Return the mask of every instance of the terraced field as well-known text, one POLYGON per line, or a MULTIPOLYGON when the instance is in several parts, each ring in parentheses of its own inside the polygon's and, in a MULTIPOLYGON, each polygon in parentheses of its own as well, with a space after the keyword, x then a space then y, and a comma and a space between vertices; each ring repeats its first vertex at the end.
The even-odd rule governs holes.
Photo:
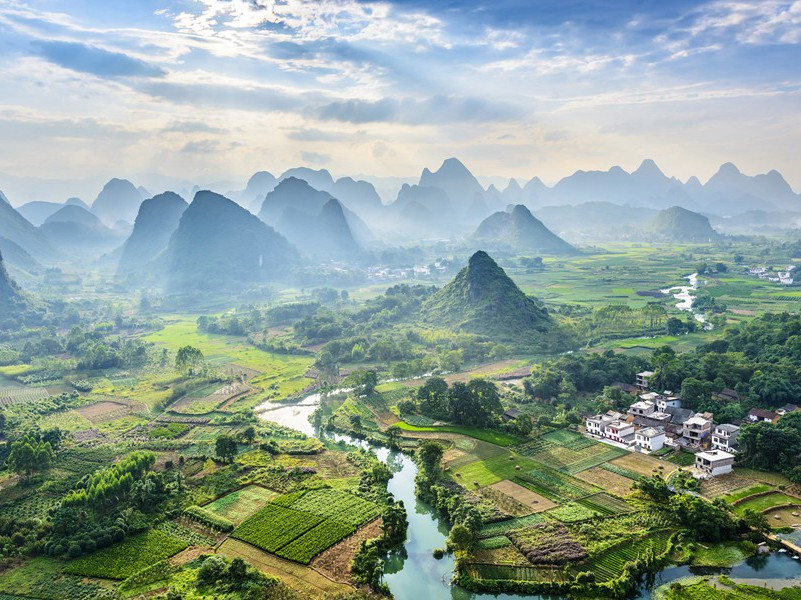
POLYGON ((664 552, 667 547, 672 531, 660 531, 638 540, 625 542, 589 560, 581 569, 594 571, 596 580, 600 582, 611 580, 619 576, 625 564, 637 559, 651 548, 656 555, 664 552))

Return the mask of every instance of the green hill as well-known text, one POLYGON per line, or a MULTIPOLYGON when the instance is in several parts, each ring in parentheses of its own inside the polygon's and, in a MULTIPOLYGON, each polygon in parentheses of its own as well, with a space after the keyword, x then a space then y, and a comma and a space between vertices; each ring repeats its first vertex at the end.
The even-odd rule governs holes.
POLYGON ((524 294, 486 252, 478 251, 471 257, 467 266, 460 271, 454 279, 425 302, 422 309, 423 320, 433 325, 446 327, 486 336, 496 340, 529 346, 554 327, 555 323, 541 302, 524 294))
POLYGON ((499 247, 511 248, 517 251, 551 254, 568 254, 577 252, 575 248, 551 231, 523 205, 515 205, 510 212, 504 211, 496 212, 481 222, 473 236, 476 240, 499 247))
POLYGON ((175 292, 204 291, 224 295, 237 292, 246 284, 281 280, 289 274, 293 266, 299 262, 298 251, 281 235, 236 203, 218 194, 208 191, 199 191, 181 216, 178 227, 172 236, 167 250, 168 270, 168 291, 175 292))
POLYGON ((717 240, 720 236, 711 226, 708 218, 701 214, 693 212, 678 206, 673 206, 658 213, 646 226, 646 233, 656 240, 665 241, 704 243, 717 240))

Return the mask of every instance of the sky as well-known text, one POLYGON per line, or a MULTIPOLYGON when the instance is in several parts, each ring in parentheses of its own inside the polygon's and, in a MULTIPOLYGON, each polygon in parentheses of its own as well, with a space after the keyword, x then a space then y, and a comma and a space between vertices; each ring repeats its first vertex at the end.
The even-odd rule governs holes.
POLYGON ((5 177, 103 181, 113 176, 155 174, 188 179, 243 179, 257 170, 281 171, 300 164, 329 170, 335 175, 413 176, 453 155, 478 175, 554 181, 579 169, 636 168, 643 158, 653 158, 668 175, 706 179, 728 160, 750 175, 778 168, 797 191, 801 189, 801 0, 651 0, 444 0, 432 1, 286 0, 0 0, 0 190, 5 177))

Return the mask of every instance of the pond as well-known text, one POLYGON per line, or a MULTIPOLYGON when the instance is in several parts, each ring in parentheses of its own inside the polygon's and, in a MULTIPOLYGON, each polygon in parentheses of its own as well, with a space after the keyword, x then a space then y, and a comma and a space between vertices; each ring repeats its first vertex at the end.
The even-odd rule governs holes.
MULTIPOLYGON (((458 600, 514 600, 524 597, 512 594, 475 594, 450 583, 455 560, 449 554, 438 560, 433 555, 434 548, 444 548, 449 529, 448 525, 430 506, 416 498, 414 482, 418 467, 409 456, 342 434, 315 430, 309 419, 321 398, 321 394, 313 394, 294 404, 262 405, 256 409, 261 418, 315 436, 371 450, 390 467, 393 475, 388 485, 389 490, 397 500, 402 500, 407 510, 409 523, 407 538, 402 550, 389 555, 385 562, 385 580, 397 600, 447 599, 458 600)), ((801 564, 784 553, 753 557, 731 568, 696 568, 684 566, 669 567, 645 578, 633 597, 639 600, 651 599, 653 590, 662 585, 688 576, 726 573, 731 577, 762 580, 781 579, 801 579, 801 564)), ((543 600, 558 600, 556 596, 524 596, 543 600)))

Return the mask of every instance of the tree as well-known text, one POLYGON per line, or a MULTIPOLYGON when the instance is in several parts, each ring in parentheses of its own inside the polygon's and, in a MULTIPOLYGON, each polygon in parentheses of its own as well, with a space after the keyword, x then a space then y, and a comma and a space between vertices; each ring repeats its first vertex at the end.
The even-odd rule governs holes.
POLYGON ((429 440, 422 443, 417 450, 417 455, 426 470, 432 471, 439 467, 439 463, 444 453, 444 449, 442 445, 434 441, 429 440))
POLYGON ((375 370, 357 370, 350 374, 346 380, 346 384, 352 386, 356 394, 361 396, 368 395, 373 393, 378 383, 378 377, 375 370))
POLYGON ((350 423, 354 429, 359 429, 362 427, 362 423, 361 416, 357 414, 352 414, 349 418, 350 423))
POLYGON ((37 441, 30 437, 12 443, 10 452, 7 459, 8 468, 26 478, 30 477, 35 472, 41 472, 47 470, 50 466, 55 456, 51 446, 49 442, 41 441, 37 441))
POLYGON ((456 523, 451 529, 447 541, 448 548, 456 552, 466 552, 472 547, 475 542, 475 537, 473 532, 468 527, 460 523, 456 523))
POLYGON ((417 396, 419 403, 419 409, 422 414, 431 418, 445 418, 448 413, 447 401, 448 385, 443 379, 436 377, 431 377, 417 390, 417 396))
POLYGON ((385 433, 386 433, 388 440, 390 446, 398 446, 401 436, 401 429, 397 425, 393 425, 388 427, 385 433))
POLYGON ((232 462, 238 450, 236 440, 232 437, 225 435, 219 435, 216 440, 215 445, 215 452, 217 457, 224 462, 232 462))
POLYGON ((403 501, 398 502, 390 502, 384 510, 382 514, 382 536, 385 543, 389 546, 400 544, 405 542, 408 525, 408 520, 403 501))
POLYGON ((242 433, 242 438, 245 443, 249 445, 252 445, 254 441, 256 436, 256 432, 254 426, 248 426, 242 433))
POLYGON ((198 348, 186 345, 180 348, 176 354, 175 363, 175 368, 182 373, 189 375, 193 375, 197 369, 203 365, 204 361, 204 355, 198 348))
POLYGON ((633 484, 633 487, 641 491, 647 495, 653 500, 660 503, 668 500, 673 494, 664 479, 658 475, 654 475, 649 478, 643 477, 637 482, 633 484))

